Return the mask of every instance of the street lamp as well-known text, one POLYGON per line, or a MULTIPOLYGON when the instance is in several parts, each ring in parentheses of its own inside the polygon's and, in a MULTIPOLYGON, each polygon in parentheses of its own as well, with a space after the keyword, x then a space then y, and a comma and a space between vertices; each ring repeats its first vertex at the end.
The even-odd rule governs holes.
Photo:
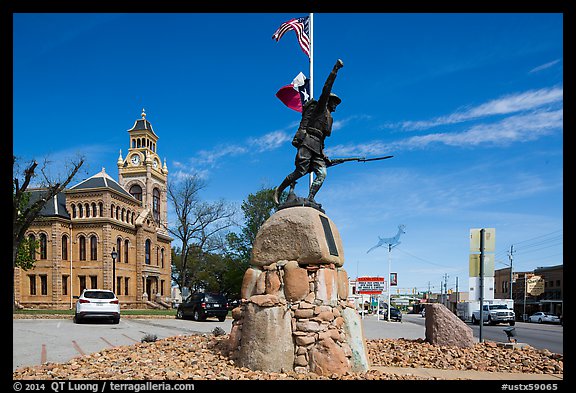
POLYGON ((111 255, 113 262, 113 292, 115 293, 116 272, 116 259, 118 255, 118 254, 115 249, 115 247, 113 247, 113 249, 111 253, 111 255))

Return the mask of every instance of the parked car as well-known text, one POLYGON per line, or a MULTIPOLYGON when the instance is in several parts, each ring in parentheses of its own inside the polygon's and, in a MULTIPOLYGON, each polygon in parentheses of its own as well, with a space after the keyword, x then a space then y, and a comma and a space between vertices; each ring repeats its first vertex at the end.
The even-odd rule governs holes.
POLYGON ((537 312, 529 316, 528 322, 547 323, 555 323, 560 324, 561 322, 560 318, 556 315, 551 313, 545 312, 537 312))
POLYGON ((74 323, 80 323, 86 319, 111 319, 113 323, 118 324, 120 320, 120 306, 119 301, 113 291, 97 289, 85 289, 80 296, 73 296, 77 299, 74 318, 74 323))
POLYGON ((191 318, 196 321, 203 321, 209 317, 216 317, 221 323, 225 320, 228 313, 228 305, 226 297, 224 295, 215 293, 205 293, 201 292, 192 294, 177 307, 176 318, 181 319, 191 318))
POLYGON ((423 308, 420 313, 422 317, 425 317, 426 310, 427 309, 423 308))
POLYGON ((400 321, 401 323, 402 318, 402 314, 400 310, 394 307, 391 307, 390 310, 390 320, 400 321))
POLYGON ((228 306, 229 310, 231 310, 237 307, 241 304, 240 300, 236 299, 228 299, 228 306))

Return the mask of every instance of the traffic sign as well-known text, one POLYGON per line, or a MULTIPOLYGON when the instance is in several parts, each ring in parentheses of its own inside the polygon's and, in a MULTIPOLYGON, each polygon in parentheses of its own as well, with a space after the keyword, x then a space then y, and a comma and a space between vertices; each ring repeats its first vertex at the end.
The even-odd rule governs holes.
POLYGON ((480 250, 480 233, 481 229, 470 229, 470 252, 482 252, 480 251, 489 252, 495 252, 495 228, 484 228, 484 250, 480 250))

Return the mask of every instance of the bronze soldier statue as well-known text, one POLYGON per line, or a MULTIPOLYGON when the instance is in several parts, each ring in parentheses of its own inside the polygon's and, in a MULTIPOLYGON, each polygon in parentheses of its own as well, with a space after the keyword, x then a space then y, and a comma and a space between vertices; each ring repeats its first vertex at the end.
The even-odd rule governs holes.
POLYGON ((315 178, 310 187, 307 200, 312 204, 317 205, 314 198, 323 183, 327 173, 326 169, 330 164, 330 160, 324 153, 324 139, 331 135, 333 120, 331 113, 335 111, 336 107, 342 101, 339 97, 331 92, 338 70, 343 67, 343 61, 338 59, 324 85, 318 101, 311 99, 303 107, 301 123, 292 143, 298 150, 295 159, 295 170, 287 176, 275 190, 274 195, 274 202, 279 205, 279 199, 284 189, 290 185, 292 189, 298 179, 308 173, 314 172, 315 178))

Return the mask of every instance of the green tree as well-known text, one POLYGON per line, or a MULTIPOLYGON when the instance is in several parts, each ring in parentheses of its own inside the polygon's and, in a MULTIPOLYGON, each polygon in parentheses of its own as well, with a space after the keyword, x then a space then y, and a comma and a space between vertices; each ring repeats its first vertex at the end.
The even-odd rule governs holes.
POLYGON ((243 276, 248 267, 249 269, 253 243, 259 230, 262 225, 271 215, 277 211, 277 207, 273 200, 274 188, 263 188, 253 194, 249 194, 247 198, 243 202, 241 206, 244 217, 244 223, 239 233, 230 232, 227 236, 227 255, 230 265, 226 275, 227 284, 231 293, 239 297, 243 276))

